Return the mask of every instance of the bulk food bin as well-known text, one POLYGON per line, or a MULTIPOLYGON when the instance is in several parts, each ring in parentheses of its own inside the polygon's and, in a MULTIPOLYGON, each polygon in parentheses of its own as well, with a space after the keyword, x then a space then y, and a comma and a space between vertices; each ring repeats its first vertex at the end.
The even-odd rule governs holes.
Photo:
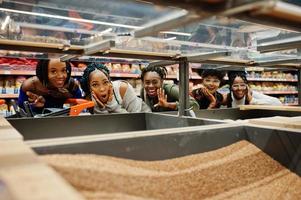
POLYGON ((109 133, 113 133, 134 131, 138 131, 158 129, 204 125, 222 123, 220 120, 202 119, 198 119, 189 117, 178 117, 173 115, 169 115, 154 113, 126 113, 122 114, 92 115, 68 117, 66 116, 49 117, 45 118, 25 118, 7 119, 10 124, 24 136, 24 140, 48 138, 63 137, 71 136, 90 135, 109 133))
MULTIPOLYGON (((287 107, 283 107, 283 109, 279 110, 267 109, 263 110, 259 108, 263 107, 258 105, 255 108, 244 110, 239 109, 241 108, 230 108, 208 109, 202 109, 195 111, 194 112, 196 117, 199 118, 223 120, 227 119, 236 120, 240 119, 241 120, 259 118, 269 117, 280 116, 290 117, 301 116, 301 111, 299 107, 298 110, 284 110, 289 108, 287 107)), ((177 112, 164 112, 165 114, 176 115, 177 115, 177 112)), ((249 105, 248 106, 244 106, 244 107, 248 107, 249 105)))
POLYGON ((277 128, 266 126, 255 125, 244 122, 239 123, 219 124, 213 125, 166 129, 131 132, 104 134, 89 136, 85 136, 32 140, 24 141, 29 145, 39 154, 93 154, 106 155, 137 160, 151 161, 175 158, 183 156, 211 151, 233 144, 240 141, 245 140, 251 143, 287 168, 301 176, 301 150, 301 130, 277 128))
POLYGON ((241 119, 241 120, 257 118, 269 117, 278 116, 284 116, 288 117, 301 116, 301 112, 299 111, 278 110, 264 110, 258 109, 242 110, 238 108, 222 108, 220 109, 213 109, 207 110, 207 109, 195 111, 196 117, 200 118, 219 119, 229 119, 236 120, 241 119))

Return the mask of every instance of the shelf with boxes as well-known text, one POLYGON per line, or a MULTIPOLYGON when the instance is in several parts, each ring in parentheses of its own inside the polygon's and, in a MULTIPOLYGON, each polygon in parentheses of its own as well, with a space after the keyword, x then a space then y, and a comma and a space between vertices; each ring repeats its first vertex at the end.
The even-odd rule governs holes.
POLYGON ((278 98, 285 105, 298 105, 298 78, 297 71, 291 70, 293 71, 271 71, 257 72, 253 71, 248 73, 248 79, 250 86, 253 90, 259 91, 265 94, 274 96, 278 98))

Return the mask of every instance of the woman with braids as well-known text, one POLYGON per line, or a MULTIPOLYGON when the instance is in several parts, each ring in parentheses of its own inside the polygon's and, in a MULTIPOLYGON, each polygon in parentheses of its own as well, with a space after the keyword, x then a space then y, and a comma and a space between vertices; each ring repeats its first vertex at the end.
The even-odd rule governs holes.
POLYGON ((197 72, 201 75, 202 79, 202 84, 200 88, 195 89, 192 91, 192 95, 197 101, 199 105, 200 109, 205 109, 220 108, 224 101, 224 98, 222 94, 217 91, 220 86, 220 85, 223 80, 224 74, 220 71, 213 69, 206 69, 200 74, 200 71, 197 72))
POLYGON ((86 68, 80 82, 86 98, 95 102, 95 106, 92 112, 97 114, 100 113, 114 113, 137 112, 150 112, 149 107, 138 97, 137 97, 133 88, 130 84, 124 81, 110 81, 110 74, 108 69, 105 65, 98 63, 90 63, 86 68))
POLYGON ((269 96, 255 91, 251 91, 251 90, 248 85, 248 82, 246 77, 246 73, 241 71, 231 71, 233 72, 228 72, 229 82, 230 91, 227 95, 226 100, 226 104, 228 108, 234 108, 239 106, 240 105, 246 105, 250 104, 255 105, 281 105, 281 104, 280 100, 274 97, 269 96))
POLYGON ((27 101, 30 103, 32 110, 36 113, 42 113, 44 108, 63 108, 63 105, 67 98, 82 98, 81 92, 79 88, 79 84, 71 77, 71 66, 69 62, 62 62, 58 59, 43 59, 38 62, 36 69, 36 76, 30 78, 24 81, 21 87, 18 102, 19 107, 24 108, 24 102, 27 101))
MULTIPOLYGON (((167 84, 163 83, 166 77, 167 71, 165 67, 148 66, 142 70, 141 79, 143 83, 143 87, 141 91, 141 97, 151 109, 154 112, 173 111, 178 109, 179 93, 179 89, 176 85, 172 84, 167 84)), ((197 102, 192 98, 190 98, 190 106, 194 109, 199 109, 197 102)))

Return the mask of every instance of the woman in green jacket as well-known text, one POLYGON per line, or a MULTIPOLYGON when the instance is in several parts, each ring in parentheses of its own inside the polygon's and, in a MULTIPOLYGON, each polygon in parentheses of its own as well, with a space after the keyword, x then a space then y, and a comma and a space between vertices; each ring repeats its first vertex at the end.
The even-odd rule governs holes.
MULTIPOLYGON (((166 77, 167 71, 165 67, 159 67, 149 66, 143 69, 142 68, 141 78, 143 85, 141 92, 141 97, 151 109, 153 112, 157 112, 170 111, 178 110, 179 93, 179 89, 177 85, 173 84, 167 84, 163 82, 166 77)), ((198 103, 190 96, 190 106, 195 110, 199 109, 198 103)))

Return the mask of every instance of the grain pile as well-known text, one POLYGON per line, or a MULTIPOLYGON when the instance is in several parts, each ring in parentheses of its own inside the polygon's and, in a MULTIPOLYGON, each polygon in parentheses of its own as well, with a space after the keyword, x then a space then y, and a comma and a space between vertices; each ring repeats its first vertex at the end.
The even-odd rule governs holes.
POLYGON ((179 158, 160 161, 137 161, 106 156, 92 155, 50 155, 42 156, 43 160, 53 167, 88 199, 131 199, 135 200, 142 199, 203 199, 207 198, 216 199, 301 199, 301 178, 288 170, 252 144, 245 141, 241 141, 232 145, 209 152, 187 156, 179 158))

